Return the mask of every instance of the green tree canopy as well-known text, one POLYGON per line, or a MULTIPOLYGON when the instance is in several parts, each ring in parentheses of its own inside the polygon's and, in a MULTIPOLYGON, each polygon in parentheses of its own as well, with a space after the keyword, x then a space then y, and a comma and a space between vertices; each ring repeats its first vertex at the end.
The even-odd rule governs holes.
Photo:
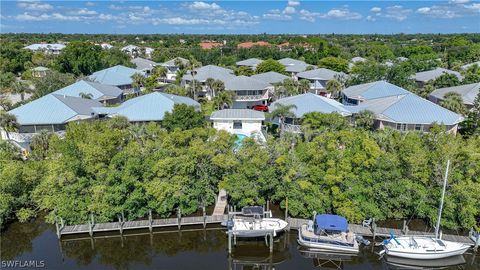
POLYGON ((204 117, 201 112, 195 110, 194 106, 189 106, 185 104, 175 104, 172 112, 166 112, 163 120, 161 125, 169 131, 178 129, 183 130, 193 129, 193 128, 206 126, 206 121, 204 117))
POLYGON ((284 66, 277 61, 272 59, 268 59, 257 65, 256 70, 256 71, 258 74, 272 71, 284 74, 286 73, 285 68, 284 66))

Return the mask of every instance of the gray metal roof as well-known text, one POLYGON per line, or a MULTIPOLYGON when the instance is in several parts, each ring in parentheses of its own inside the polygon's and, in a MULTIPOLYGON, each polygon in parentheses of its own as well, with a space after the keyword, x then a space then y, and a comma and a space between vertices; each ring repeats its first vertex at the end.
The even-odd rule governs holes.
POLYGON ((478 62, 475 62, 463 65, 461 68, 464 70, 466 70, 472 66, 477 65, 479 68, 480 66, 480 61, 476 61, 478 62))
POLYGON ((317 68, 319 69, 315 69, 298 73, 296 76, 299 78, 302 78, 310 80, 324 80, 326 81, 331 80, 336 78, 336 76, 343 76, 346 74, 342 72, 337 72, 329 69, 323 68, 317 68))
POLYGON ((351 62, 355 63, 360 62, 364 62, 368 60, 362 57, 360 57, 356 56, 358 57, 353 57, 351 60, 351 62))
POLYGON ((49 68, 41 66, 39 66, 31 69, 34 71, 46 71, 50 70, 49 68))
POLYGON ((250 77, 264 82, 266 82, 271 84, 280 83, 282 82, 286 79, 291 78, 287 76, 273 71, 268 72, 253 75, 250 77))
MULTIPOLYGON (((233 73, 233 70, 213 65, 207 65, 194 70, 198 73, 195 76, 195 80, 202 82, 204 82, 209 78, 220 80, 224 82, 229 79, 235 76, 233 73)), ((190 81, 194 80, 193 79, 192 75, 188 72, 183 76, 183 80, 190 81)))
POLYGON ((459 80, 463 80, 463 76, 458 72, 442 68, 435 68, 437 69, 426 71, 416 73, 413 77, 416 80, 414 81, 427 82, 431 80, 434 80, 442 75, 446 73, 456 75, 459 80))
POLYGON ((211 115, 210 119, 213 120, 261 120, 265 120, 265 116, 264 112, 262 112, 250 109, 223 109, 225 110, 220 110, 214 111, 211 115))
POLYGON ((297 107, 291 109, 297 118, 302 118, 306 114, 311 112, 332 113, 336 112, 343 116, 351 115, 350 111, 345 109, 343 105, 335 100, 311 93, 304 94, 288 97, 280 99, 272 103, 270 107, 271 110, 275 110, 275 106, 278 104, 287 105, 294 105, 297 107))
POLYGON ((402 94, 409 94, 410 92, 402 88, 392 84, 385 81, 378 81, 374 82, 350 86, 341 92, 349 98, 360 100, 365 100, 374 99, 382 97, 395 96, 402 94))
POLYGON ((132 77, 136 72, 144 76, 144 72, 134 69, 120 65, 116 66, 112 67, 95 72, 89 76, 90 79, 102 84, 115 85, 121 86, 122 85, 128 85, 132 83, 132 77))
POLYGON ((152 69, 159 64, 153 61, 146 59, 138 57, 133 59, 130 62, 136 65, 136 69, 141 70, 150 70, 152 69))
POLYGON ((163 63, 162 66, 172 66, 172 67, 176 66, 176 63, 175 63, 177 59, 181 61, 181 63, 185 66, 189 64, 189 60, 186 59, 181 57, 177 57, 175 58, 170 60, 163 63))
POLYGON ((65 95, 75 97, 80 97, 80 93, 91 94, 93 99, 98 100, 103 100, 116 98, 122 95, 122 90, 115 86, 102 84, 95 82, 81 80, 77 82, 67 86, 52 93, 54 94, 65 95))
POLYGON ((289 58, 284 58, 277 61, 286 67, 285 68, 287 72, 297 73, 302 72, 306 70, 308 66, 312 66, 303 61, 295 59, 289 58))
POLYGON ((473 105, 475 99, 479 93, 480 91, 480 82, 471 84, 464 85, 445 88, 440 88, 433 91, 430 95, 438 99, 444 99, 444 97, 447 93, 454 92, 460 94, 463 100, 464 104, 473 105))
POLYGON ((248 59, 236 62, 237 67, 238 66, 242 66, 255 67, 259 64, 263 62, 263 60, 256 58, 250 58, 248 59))
POLYGON ((226 91, 227 90, 235 91, 250 90, 262 90, 270 86, 271 86, 268 82, 262 81, 251 77, 243 76, 234 76, 236 77, 232 77, 224 82, 226 91))
POLYGON ((377 119, 398 123, 415 124, 431 124, 435 122, 440 124, 453 125, 463 121, 463 117, 438 105, 420 97, 412 93, 369 100, 357 106, 347 106, 343 107, 354 113, 357 113, 363 110, 368 110, 375 113, 377 119))

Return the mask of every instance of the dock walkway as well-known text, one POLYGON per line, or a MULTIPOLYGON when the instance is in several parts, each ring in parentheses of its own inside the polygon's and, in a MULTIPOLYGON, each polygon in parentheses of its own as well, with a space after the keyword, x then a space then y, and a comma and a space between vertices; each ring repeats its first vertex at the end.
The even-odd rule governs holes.
POLYGON ((218 194, 214 210, 212 215, 214 216, 219 215, 223 215, 225 211, 225 209, 227 205, 227 194, 226 190, 222 189, 221 189, 218 194))

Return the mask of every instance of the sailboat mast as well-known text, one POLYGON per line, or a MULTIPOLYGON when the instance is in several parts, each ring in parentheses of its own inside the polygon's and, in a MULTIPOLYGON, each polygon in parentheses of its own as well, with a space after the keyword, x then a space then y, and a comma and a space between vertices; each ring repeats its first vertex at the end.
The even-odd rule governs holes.
POLYGON ((444 198, 446 190, 446 187, 449 169, 450 161, 451 160, 447 160, 447 166, 446 168, 444 180, 442 193, 441 198, 438 217, 436 226, 435 231, 435 238, 438 238, 440 225, 441 217, 443 208, 444 198))

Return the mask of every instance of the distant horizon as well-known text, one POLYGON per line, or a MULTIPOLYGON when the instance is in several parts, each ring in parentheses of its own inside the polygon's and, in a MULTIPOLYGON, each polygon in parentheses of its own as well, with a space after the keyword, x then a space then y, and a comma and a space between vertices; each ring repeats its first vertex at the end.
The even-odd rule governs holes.
POLYGON ((372 34, 385 35, 408 34, 474 34, 480 32, 480 0, 419 1, 254 1, 94 1, 59 1, 21 0, 19 1, 2 1, 0 33, 5 34, 23 33, 42 34, 56 33, 67 34, 105 34, 138 35, 142 34, 179 35, 258 35, 266 33, 273 35, 360 35, 372 34))

